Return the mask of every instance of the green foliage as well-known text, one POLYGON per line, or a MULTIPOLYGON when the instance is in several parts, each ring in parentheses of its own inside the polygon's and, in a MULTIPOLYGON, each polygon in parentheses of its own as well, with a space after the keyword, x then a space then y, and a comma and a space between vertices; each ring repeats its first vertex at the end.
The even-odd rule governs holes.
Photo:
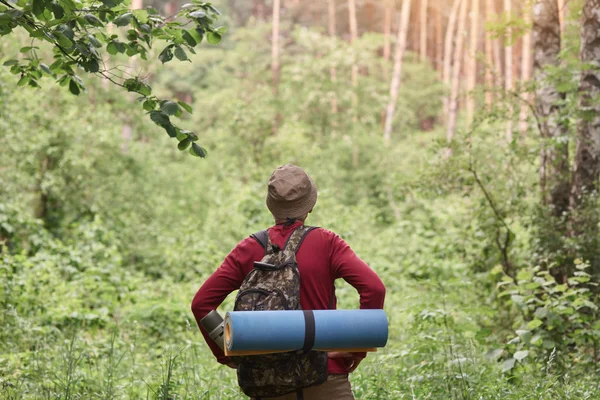
MULTIPOLYGON (((76 3, 71 0, 54 1, 40 0, 22 0, 11 2, 0 0, 0 36, 13 38, 19 35, 19 28, 25 29, 31 39, 31 45, 21 48, 22 57, 6 60, 3 65, 20 78, 16 86, 29 86, 40 88, 40 79, 51 77, 75 96, 87 90, 84 81, 78 74, 78 69, 100 76, 130 92, 134 92, 142 96, 138 99, 149 113, 151 120, 164 129, 170 137, 183 137, 193 142, 199 139, 194 133, 181 129, 170 120, 169 115, 181 116, 181 112, 165 112, 163 104, 176 104, 171 101, 160 100, 152 94, 152 87, 139 76, 131 77, 119 69, 110 68, 104 57, 103 51, 113 56, 123 54, 129 57, 139 56, 143 60, 147 60, 148 53, 159 41, 167 44, 157 57, 163 64, 172 60, 174 55, 179 61, 189 61, 186 50, 193 54, 205 35, 209 44, 217 45, 226 31, 224 26, 215 27, 219 12, 211 3, 194 0, 183 7, 172 20, 162 17, 154 7, 131 11, 121 0, 103 0, 101 4, 90 1, 76 3), (107 27, 108 23, 118 27, 128 27, 124 40, 124 30, 114 34, 107 27), (43 47, 33 46, 38 42, 43 47)), ((205 150, 192 153, 200 157, 205 157, 205 150)))

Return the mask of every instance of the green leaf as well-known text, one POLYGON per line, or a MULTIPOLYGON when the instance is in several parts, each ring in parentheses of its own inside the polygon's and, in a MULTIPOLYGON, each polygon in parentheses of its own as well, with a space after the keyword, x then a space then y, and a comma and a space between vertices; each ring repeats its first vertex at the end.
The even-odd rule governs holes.
POLYGON ((214 31, 220 35, 224 35, 227 31, 227 27, 225 26, 220 26, 214 29, 214 31))
POLYGON ((183 151, 187 149, 192 142, 191 137, 190 139, 189 137, 184 139, 178 143, 178 149, 181 151, 183 151))
POLYGON ((190 33, 189 31, 185 30, 183 30, 182 33, 182 37, 186 42, 189 45, 193 47, 197 45, 197 41, 194 38, 190 33))
POLYGON ((88 38, 91 44, 96 48, 101 48, 102 46, 102 44, 94 35, 90 34, 89 33, 88 38))
POLYGON ((60 20, 61 19, 66 15, 62 6, 56 3, 52 3, 51 5, 52 11, 56 19, 60 20))
POLYGON ((193 111, 192 107, 188 104, 182 101, 178 101, 178 104, 183 108, 189 113, 192 114, 193 112, 193 111))
POLYGON ((517 351, 514 355, 514 359, 520 361, 527 357, 529 353, 527 350, 523 350, 525 351, 517 351))
POLYGON ((165 114, 163 112, 154 110, 150 112, 150 117, 153 122, 160 126, 164 126, 170 124, 171 124, 169 117, 165 114))
POLYGON ((122 0, 101 0, 101 1, 106 7, 110 7, 111 8, 116 6, 122 3, 124 1, 122 0))
POLYGON ((20 50, 20 53, 26 53, 34 49, 38 49, 38 47, 32 46, 34 47, 27 46, 26 47, 22 47, 20 50))
POLYGON ((201 19, 206 17, 206 13, 202 11, 198 10, 198 11, 191 12, 189 15, 189 17, 197 19, 201 19))
POLYGON ((174 54, 180 61, 184 61, 188 60, 187 54, 185 52, 180 46, 176 46, 174 54))
POLYGON ((513 369, 515 364, 515 360, 516 359, 512 358, 504 361, 502 368, 503 373, 504 372, 507 372, 513 369))
POLYGON ((143 104, 143 108, 147 111, 152 111, 155 109, 156 105, 156 101, 151 99, 147 99, 143 104))
POLYGON ((527 326, 528 329, 532 330, 537 328, 543 324, 541 320, 536 318, 528 323, 527 326))
POLYGON ((90 72, 95 73, 99 71, 99 65, 98 61, 94 58, 91 58, 84 62, 83 65, 86 71, 90 72))
POLYGON ((133 14, 138 21, 142 24, 147 24, 148 22, 148 12, 145 10, 141 9, 137 9, 133 11, 133 14))
POLYGON ((13 60, 9 60, 3 63, 3 66, 9 66, 18 65, 18 60, 12 59, 13 60))
POLYGON ((530 270, 524 269, 523 269, 519 271, 517 275, 517 280, 520 281, 528 281, 532 279, 533 278, 533 274, 530 270))
POLYGON ((63 34, 61 33, 56 33, 58 40, 58 44, 62 47, 68 50, 69 49, 73 46, 73 42, 63 34))
POLYGON ((53 75, 52 71, 51 70, 46 64, 42 63, 41 62, 40 67, 46 74, 53 75))
POLYGON ((179 107, 176 102, 170 101, 164 101, 166 102, 162 103, 160 108, 162 112, 163 112, 168 115, 174 115, 179 111, 179 107))
MULTIPOLYGON (((200 27, 196 27, 195 29, 186 30, 185 32, 186 32, 194 39, 197 44, 199 44, 202 42, 204 34, 204 30, 200 27)), ((185 36, 182 34, 183 39, 185 40, 185 36)))
POLYGON ((118 52, 117 48, 115 44, 116 43, 112 41, 110 42, 109 42, 106 49, 108 53, 112 55, 116 55, 118 52))
POLYGON ((85 17, 84 18, 90 25, 98 27, 102 27, 103 25, 102 21, 92 14, 87 14, 83 16, 85 17))
POLYGON ((198 157, 205 158, 207 154, 206 150, 195 143, 193 143, 191 148, 190 149, 190 154, 191 154, 198 157))
POLYGON ((163 64, 172 60, 173 56, 173 54, 172 49, 173 45, 169 45, 160 53, 158 58, 163 64))
POLYGON ((123 53, 125 53, 126 49, 126 47, 124 43, 119 41, 114 41, 115 45, 118 52, 122 54, 123 53))
POLYGON ((17 86, 21 87, 22 86, 26 85, 30 80, 29 76, 25 75, 20 78, 21 79, 17 82, 17 86))
POLYGON ((133 16, 133 14, 129 12, 121 15, 113 20, 113 22, 115 25, 120 27, 129 25, 133 16))
POLYGON ((69 84, 69 90, 72 94, 77 95, 81 94, 80 93, 80 89, 76 82, 72 79, 71 80, 69 84))
POLYGON ((40 17, 43 13, 45 11, 45 7, 44 0, 33 0, 32 5, 32 10, 33 14, 37 17, 40 17))
POLYGON ((209 31, 208 33, 207 31, 207 41, 211 44, 215 45, 219 43, 221 40, 221 35, 218 33, 209 31))

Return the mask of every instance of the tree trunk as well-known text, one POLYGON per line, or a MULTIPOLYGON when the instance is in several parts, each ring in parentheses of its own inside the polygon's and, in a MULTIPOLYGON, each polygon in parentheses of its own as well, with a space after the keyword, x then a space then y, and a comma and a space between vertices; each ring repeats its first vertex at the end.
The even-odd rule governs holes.
POLYGON ((276 110, 273 123, 273 134, 277 133, 279 126, 281 117, 279 111, 279 94, 278 89, 280 68, 279 59, 279 38, 280 34, 279 30, 280 16, 280 0, 273 0, 272 34, 272 57, 271 64, 272 76, 273 92, 276 110))
POLYGON ((390 89, 390 99, 387 108, 385 125, 384 130, 384 139, 387 145, 390 143, 391 139, 392 124, 398 97, 398 93, 401 79, 403 57, 406 49, 407 35, 410 14, 411 0, 403 0, 400 18, 398 26, 397 42, 396 43, 393 74, 390 89))
POLYGON ((452 74, 452 85, 449 103, 447 134, 447 141, 449 145, 452 142, 455 131, 460 83, 461 62, 462 60, 464 40, 464 32, 467 10, 467 1, 463 0, 460 7, 460 14, 458 22, 456 46, 454 57, 454 64, 452 74))
POLYGON ((565 4, 566 6, 565 0, 557 0, 558 4, 558 14, 561 33, 561 36, 564 36, 565 28, 565 4))
MULTIPOLYGON (((353 89, 352 98, 352 120, 354 123, 358 121, 358 95, 357 91, 358 87, 358 70, 356 50, 353 47, 352 52, 353 56, 352 67, 352 85, 353 89)), ((356 5, 355 0, 348 0, 350 34, 350 39, 352 46, 357 41, 358 34, 356 11, 356 5)), ((352 159, 353 167, 358 167, 359 163, 359 148, 355 140, 353 144, 352 159)))
MULTIPOLYGON (((586 195, 597 193, 600 170, 600 101, 600 56, 600 13, 600 0, 585 0, 582 15, 581 42, 581 62, 588 65, 581 73, 579 88, 579 108, 582 114, 577 127, 576 149, 570 202, 572 208, 576 209, 585 204, 586 195)), ((592 234, 597 233, 598 222, 597 218, 592 221, 585 221, 586 225, 593 228, 592 234)))
POLYGON ((384 69, 383 67, 384 75, 384 79, 387 80, 389 79, 389 63, 391 52, 391 33, 393 6, 393 0, 386 0, 384 8, 384 19, 383 24, 384 42, 383 53, 384 69))
MULTIPOLYGON (((358 35, 357 23, 356 10, 356 5, 355 0, 348 0, 349 17, 350 35, 350 41, 352 45, 356 42, 358 35)), ((354 57, 352 68, 352 86, 356 89, 358 85, 358 66, 356 62, 356 57, 354 57)), ((354 103, 356 103, 356 93, 355 95, 354 103)), ((357 106, 354 104, 354 108, 357 106)))
MULTIPOLYGON (((505 90, 507 93, 513 90, 513 53, 512 55, 513 48, 511 43, 512 41, 512 29, 510 25, 506 28, 505 49, 505 90)), ((513 137, 512 133, 513 127, 513 108, 510 102, 508 104, 508 118, 506 126, 506 138, 508 142, 511 142, 513 137)), ((510 19, 512 12, 512 5, 511 0, 504 0, 504 10, 510 19)))
MULTIPOLYGON (((521 83, 523 85, 531 79, 532 60, 531 35, 531 30, 528 28, 531 23, 531 10, 528 3, 524 3, 523 16, 524 21, 527 26, 527 30, 523 37, 522 42, 521 73, 521 83)), ((519 129, 522 134, 525 134, 528 128, 527 118, 528 110, 527 104, 521 104, 519 129)), ((531 96, 527 93, 525 93, 525 100, 529 101, 531 96)))
MULTIPOLYGON (((446 87, 450 87, 452 55, 454 34, 457 17, 459 8, 463 2, 468 0, 454 0, 454 2, 449 16, 449 20, 445 36, 444 55, 442 79, 446 87)), ((443 100, 444 108, 444 115, 447 120, 449 113, 449 104, 448 95, 444 94, 443 100)))
POLYGON ((569 175, 568 144, 565 139, 567 134, 565 127, 559 122, 561 102, 564 96, 560 94, 552 83, 548 81, 546 67, 559 66, 559 55, 561 48, 561 38, 557 4, 555 0, 536 0, 534 5, 533 22, 534 76, 537 84, 536 95, 536 112, 540 120, 542 140, 540 170, 540 183, 543 203, 551 208, 554 216, 561 216, 567 211, 569 203, 569 175))
MULTIPOLYGON (((496 87, 501 88, 503 84, 502 74, 503 70, 501 52, 499 40, 492 38, 491 33, 487 32, 487 37, 489 38, 490 44, 492 50, 494 67, 493 74, 494 78, 496 87)), ((486 21, 490 24, 494 19, 495 14, 496 16, 496 8, 494 0, 486 0, 486 21)))
POLYGON ((467 66, 467 101, 466 103, 467 119, 468 124, 472 123, 475 111, 475 106, 474 91, 476 86, 477 70, 477 52, 479 36, 479 0, 471 0, 471 11, 470 18, 471 22, 470 33, 470 43, 466 66, 467 66))
POLYGON ((443 77, 443 54, 444 50, 443 29, 443 18, 442 9, 444 9, 446 5, 445 1, 440 1, 442 2, 438 2, 438 5, 435 11, 435 66, 438 72, 439 79, 441 80, 443 77))
POLYGON ((428 0, 421 0, 420 15, 420 44, 419 48, 420 52, 420 61, 424 63, 427 59, 427 42, 428 38, 427 36, 429 24, 427 19, 428 15, 427 13, 428 5, 428 0))
MULTIPOLYGON (((328 0, 328 31, 331 38, 334 39, 336 38, 336 11, 335 0, 328 0)), ((331 110, 333 114, 337 114, 338 110, 337 99, 335 92, 335 86, 334 88, 333 96, 331 100, 331 110)), ((330 66, 330 79, 334 87, 337 79, 336 74, 336 68, 334 64, 330 66)))
POLYGON ((486 97, 485 95, 487 109, 490 110, 492 106, 493 102, 494 78, 494 73, 493 68, 494 64, 493 57, 493 45, 492 40, 491 33, 486 30, 485 35, 485 79, 486 97))

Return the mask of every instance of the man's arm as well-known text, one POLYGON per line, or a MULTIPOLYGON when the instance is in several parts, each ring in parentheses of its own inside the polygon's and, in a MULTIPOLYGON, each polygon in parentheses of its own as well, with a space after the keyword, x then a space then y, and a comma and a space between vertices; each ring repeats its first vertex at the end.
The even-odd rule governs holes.
POLYGON ((248 238, 241 242, 230 252, 221 265, 204 283, 195 295, 191 305, 191 309, 199 327, 208 345, 218 361, 223 364, 229 364, 230 360, 218 346, 209 336, 207 331, 201 326, 200 321, 203 318, 211 311, 216 309, 233 290, 238 290, 245 276, 244 271, 244 266, 251 263, 257 252, 262 254, 262 248, 254 239, 248 238))
MULTIPOLYGON (((333 270, 334 278, 342 278, 356 289, 360 296, 360 309, 383 309, 386 290, 384 284, 375 272, 363 261, 359 258, 346 242, 342 240, 339 236, 332 233, 331 244, 331 254, 330 259, 333 270)), ((349 373, 354 371, 366 356, 365 352, 357 353, 345 353, 336 352, 328 354, 330 358, 340 358, 344 360, 349 373)))
POLYGON ((332 234, 331 243, 331 252, 330 259, 333 270, 334 278, 342 278, 356 289, 360 296, 360 309, 382 309, 384 304, 385 294, 385 287, 383 283, 376 273, 363 261, 359 258, 346 242, 341 239, 338 235, 332 234))

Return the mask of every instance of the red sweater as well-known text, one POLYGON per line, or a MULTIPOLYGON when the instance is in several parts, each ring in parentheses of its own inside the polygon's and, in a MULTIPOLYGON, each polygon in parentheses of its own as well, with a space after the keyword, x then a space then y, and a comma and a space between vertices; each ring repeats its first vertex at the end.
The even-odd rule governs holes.
MULTIPOLYGON (((358 290, 360 297, 360 309, 383 309, 385 288, 382 282, 373 270, 355 254, 353 250, 337 235, 325 229, 317 228, 308 233, 297 254, 298 269, 301 277, 300 302, 302 309, 313 310, 323 310, 328 308, 333 293, 333 309, 336 303, 335 295, 332 291, 334 279, 342 278, 358 290)), ((239 289, 245 277, 253 268, 253 262, 261 260, 264 255, 264 249, 255 239, 248 237, 240 242, 230 253, 219 268, 210 276, 197 292, 192 303, 192 311, 207 343, 219 362, 225 364, 229 361, 222 351, 210 338, 200 324, 200 320, 212 310, 215 310, 232 291, 239 289)), ((303 223, 298 221, 290 226, 279 224, 268 229, 272 243, 282 248, 294 229, 303 223)), ((341 359, 329 359, 329 374, 343 374, 348 372, 341 359)))

